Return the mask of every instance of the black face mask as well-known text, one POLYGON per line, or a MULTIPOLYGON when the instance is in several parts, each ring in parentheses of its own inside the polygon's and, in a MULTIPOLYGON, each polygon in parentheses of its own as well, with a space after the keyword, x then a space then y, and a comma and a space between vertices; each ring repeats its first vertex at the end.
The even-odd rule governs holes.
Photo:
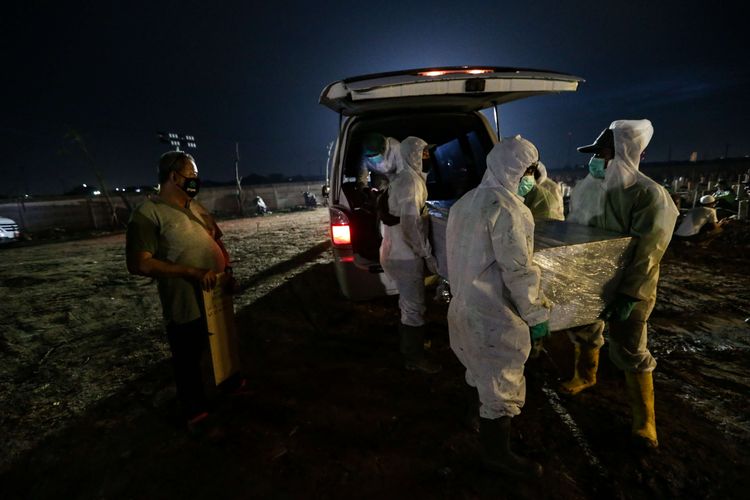
POLYGON ((178 172, 174 172, 185 180, 181 184, 177 182, 177 186, 185 192, 190 198, 194 198, 199 193, 200 189, 201 182, 199 177, 186 177, 178 172))
POLYGON ((431 155, 429 158, 425 159, 422 160, 422 172, 426 174, 430 172, 432 169, 433 165, 433 161, 431 155))

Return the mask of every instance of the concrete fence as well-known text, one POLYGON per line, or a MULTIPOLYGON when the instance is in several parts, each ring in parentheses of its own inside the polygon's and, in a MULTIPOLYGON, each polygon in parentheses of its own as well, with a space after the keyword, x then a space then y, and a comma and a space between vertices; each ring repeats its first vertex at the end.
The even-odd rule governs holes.
MULTIPOLYGON (((17 200, 0 203, 0 216, 16 220, 22 231, 31 232, 60 228, 71 231, 106 229, 112 229, 112 218, 106 200, 100 196, 94 197, 62 198, 39 200, 17 200)), ((254 206, 253 201, 256 196, 262 197, 270 210, 282 210, 304 205, 303 191, 308 191, 316 195, 321 202, 320 195, 322 182, 299 182, 291 183, 243 186, 243 214, 248 215, 253 214, 254 206)), ((197 199, 211 212, 220 216, 236 216, 241 214, 234 186, 222 186, 220 187, 203 187, 197 199)), ((119 221, 123 223, 129 219, 131 210, 146 199, 146 195, 135 193, 111 193, 111 199, 119 221)))

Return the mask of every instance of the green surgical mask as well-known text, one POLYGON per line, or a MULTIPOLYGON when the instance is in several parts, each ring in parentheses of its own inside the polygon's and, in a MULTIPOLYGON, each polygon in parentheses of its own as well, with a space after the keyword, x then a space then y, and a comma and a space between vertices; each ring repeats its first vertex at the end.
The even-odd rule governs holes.
POLYGON ((522 197, 527 194, 535 187, 536 183, 533 175, 528 175, 522 177, 519 183, 517 193, 522 197))
POLYGON ((590 175, 595 178, 601 179, 605 179, 605 160, 601 158, 592 157, 589 162, 588 166, 590 175))

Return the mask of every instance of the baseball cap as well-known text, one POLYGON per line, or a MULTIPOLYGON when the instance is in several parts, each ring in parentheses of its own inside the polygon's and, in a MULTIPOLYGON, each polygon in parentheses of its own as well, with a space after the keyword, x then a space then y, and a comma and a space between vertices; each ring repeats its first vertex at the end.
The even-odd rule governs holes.
POLYGON ((577 150, 583 153, 599 153, 606 148, 614 151, 614 135, 612 129, 606 127, 593 143, 589 145, 578 147, 577 150))

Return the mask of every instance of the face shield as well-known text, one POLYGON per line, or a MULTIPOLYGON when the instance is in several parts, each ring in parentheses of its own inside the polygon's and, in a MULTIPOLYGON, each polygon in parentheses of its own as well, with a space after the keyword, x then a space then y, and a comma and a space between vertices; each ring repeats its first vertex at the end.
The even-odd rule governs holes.
POLYGON ((363 155, 367 168, 372 172, 383 174, 387 173, 388 167, 385 163, 387 155, 388 145, 387 138, 381 134, 375 133, 369 133, 364 136, 362 145, 363 149, 363 155))

